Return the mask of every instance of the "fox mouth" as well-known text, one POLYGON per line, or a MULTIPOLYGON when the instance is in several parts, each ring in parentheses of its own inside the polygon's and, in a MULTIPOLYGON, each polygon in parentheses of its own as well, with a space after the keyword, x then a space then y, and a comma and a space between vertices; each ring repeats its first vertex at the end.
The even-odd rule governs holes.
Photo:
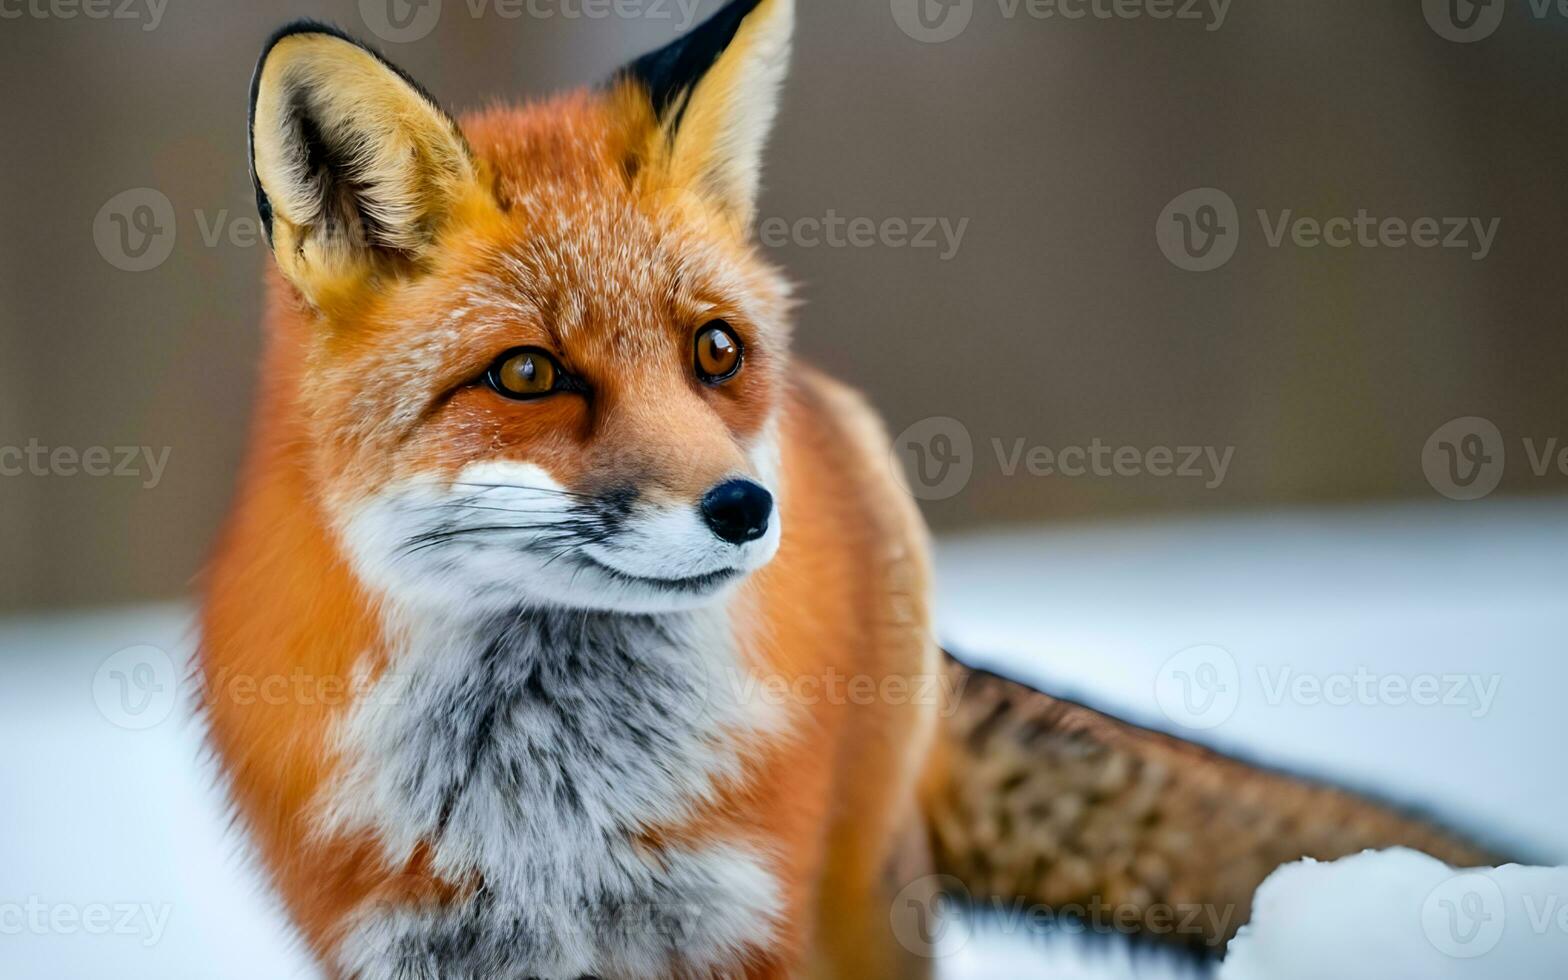
POLYGON ((583 564, 596 570, 614 580, 671 592, 685 592, 696 593, 709 591, 742 575, 742 570, 735 568, 726 568, 694 576, 674 578, 658 578, 635 575, 615 568, 588 555, 584 554, 579 556, 583 564))
POLYGON ((420 481, 383 491, 349 515, 347 534, 358 568, 371 584, 422 603, 437 601, 461 606, 502 606, 522 602, 532 606, 638 613, 684 611, 718 602, 774 557, 781 533, 775 520, 761 538, 731 542, 709 525, 699 507, 650 501, 640 508, 613 507, 603 499, 564 490, 530 463, 473 463, 454 480, 420 481))

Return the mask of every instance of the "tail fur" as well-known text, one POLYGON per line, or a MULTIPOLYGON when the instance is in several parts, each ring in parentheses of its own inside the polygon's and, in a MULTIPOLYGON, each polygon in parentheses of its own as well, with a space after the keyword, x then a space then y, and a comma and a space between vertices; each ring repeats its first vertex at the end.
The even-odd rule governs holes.
POLYGON ((1120 927, 1217 952, 1249 917, 1251 896, 1263 879, 1279 865, 1306 857, 1329 860, 1372 848, 1410 846, 1457 866, 1495 865, 1499 858, 1428 822, 1338 789, 1255 767, 1187 742, 1139 727, 948 658, 949 691, 962 692, 942 731, 937 774, 928 790, 927 811, 938 873, 955 878, 975 899, 1018 900, 1058 911, 1113 910, 1120 927))

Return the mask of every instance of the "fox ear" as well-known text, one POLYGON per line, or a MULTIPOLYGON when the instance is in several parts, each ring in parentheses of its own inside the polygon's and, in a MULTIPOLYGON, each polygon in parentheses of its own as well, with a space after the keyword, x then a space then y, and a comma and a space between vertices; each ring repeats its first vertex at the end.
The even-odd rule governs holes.
POLYGON ((745 228, 752 222, 758 194, 762 154, 777 112, 779 88, 786 73, 794 19, 793 0, 734 0, 710 19, 666 47, 637 59, 619 74, 651 102, 658 131, 647 161, 667 187, 691 190, 707 197, 745 228))
POLYGON ((330 27, 305 21, 279 31, 263 52, 252 83, 250 115, 251 170, 262 220, 281 270, 310 301, 319 306, 324 294, 417 260, 462 195, 477 185, 476 167, 457 126, 416 83, 372 51, 330 27))

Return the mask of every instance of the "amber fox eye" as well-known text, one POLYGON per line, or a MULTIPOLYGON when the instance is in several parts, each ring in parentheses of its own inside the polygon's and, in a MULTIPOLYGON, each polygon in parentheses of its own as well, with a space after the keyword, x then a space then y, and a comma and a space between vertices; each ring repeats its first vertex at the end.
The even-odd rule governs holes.
POLYGON ((534 349, 518 349, 503 354, 493 363, 486 375, 487 383, 501 395, 513 399, 526 400, 544 397, 561 390, 566 376, 552 356, 543 351, 534 349))
POLYGON ((714 320, 703 326, 697 333, 695 340, 695 366, 699 378, 707 384, 716 385, 728 380, 736 374, 741 366, 743 350, 740 342, 728 324, 722 320, 714 320))

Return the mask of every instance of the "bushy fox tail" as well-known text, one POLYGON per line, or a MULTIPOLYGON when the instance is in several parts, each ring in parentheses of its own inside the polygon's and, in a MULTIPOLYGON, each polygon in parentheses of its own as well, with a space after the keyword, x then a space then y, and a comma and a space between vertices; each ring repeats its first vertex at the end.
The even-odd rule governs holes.
POLYGON ((1021 902, 1063 914, 1116 916, 1113 928, 1158 936, 1217 952, 1250 916, 1251 895, 1278 865, 1305 857, 1328 860, 1373 848, 1408 845, 1459 867, 1500 863, 1495 856, 1429 823, 1343 791, 1257 768, 1204 748, 1136 726, 948 658, 949 691, 961 692, 945 722, 926 805, 938 873, 957 880, 973 899, 998 902, 1003 912, 1021 902))

